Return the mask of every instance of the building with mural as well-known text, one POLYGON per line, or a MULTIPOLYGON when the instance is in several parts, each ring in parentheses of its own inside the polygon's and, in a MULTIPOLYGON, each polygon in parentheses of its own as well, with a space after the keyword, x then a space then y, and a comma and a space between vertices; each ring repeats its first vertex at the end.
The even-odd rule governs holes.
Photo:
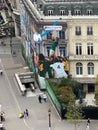
POLYGON ((56 48, 55 47, 55 52, 56 56, 62 57, 67 59, 68 63, 68 66, 69 70, 67 70, 70 76, 74 79, 82 83, 84 91, 89 92, 94 92, 95 90, 95 81, 96 77, 98 74, 98 68, 97 70, 98 62, 98 44, 97 46, 98 40, 98 5, 97 7, 98 1, 96 0, 20 0, 20 11, 21 33, 21 37, 23 48, 23 54, 30 67, 32 71, 36 71, 36 64, 33 64, 35 60, 39 54, 43 54, 47 60, 48 58, 49 60, 51 46, 52 42, 51 35, 50 36, 51 29, 47 31, 45 27, 57 26, 62 27, 62 29, 58 31, 56 27, 55 28, 52 32, 53 36, 59 38, 58 44, 56 48), (38 38, 38 41, 34 41, 34 35, 36 32, 41 35, 41 39, 38 38), (40 39, 41 42, 39 42, 40 39))

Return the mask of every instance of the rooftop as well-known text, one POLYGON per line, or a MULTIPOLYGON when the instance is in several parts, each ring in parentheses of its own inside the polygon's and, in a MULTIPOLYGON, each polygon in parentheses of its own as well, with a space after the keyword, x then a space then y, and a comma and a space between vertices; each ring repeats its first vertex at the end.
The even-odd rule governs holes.
POLYGON ((98 2, 98 0, 44 0, 42 1, 49 2, 98 2))

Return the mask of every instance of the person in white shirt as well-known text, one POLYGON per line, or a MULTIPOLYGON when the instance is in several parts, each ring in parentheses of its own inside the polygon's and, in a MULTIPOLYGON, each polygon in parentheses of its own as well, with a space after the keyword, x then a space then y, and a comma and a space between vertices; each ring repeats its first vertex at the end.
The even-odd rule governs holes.
POLYGON ((42 96, 43 99, 46 103, 47 96, 45 92, 44 92, 42 96))
POLYGON ((54 69, 55 73, 55 78, 63 78, 63 77, 67 78, 68 76, 66 72, 64 70, 64 64, 61 62, 57 62, 55 63, 50 65, 50 67, 52 67, 54 69))
POLYGON ((3 129, 3 125, 1 121, 0 124, 0 129, 3 129))
POLYGON ((89 123, 87 123, 86 130, 89 130, 89 123))

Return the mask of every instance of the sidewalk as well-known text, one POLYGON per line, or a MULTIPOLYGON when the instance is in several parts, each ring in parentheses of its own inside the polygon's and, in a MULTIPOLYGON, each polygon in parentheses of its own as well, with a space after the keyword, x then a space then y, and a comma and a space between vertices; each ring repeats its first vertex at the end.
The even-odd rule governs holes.
POLYGON ((96 95, 93 93, 87 93, 86 95, 86 99, 85 97, 84 102, 86 102, 86 105, 91 105, 96 106, 94 96, 96 95))

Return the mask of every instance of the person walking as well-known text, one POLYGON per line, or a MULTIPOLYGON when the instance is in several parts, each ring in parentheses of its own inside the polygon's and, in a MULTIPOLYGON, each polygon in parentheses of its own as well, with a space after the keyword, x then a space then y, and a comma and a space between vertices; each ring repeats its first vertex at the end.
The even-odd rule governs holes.
POLYGON ((87 130, 91 129, 90 128, 90 119, 88 117, 86 129, 87 130))
POLYGON ((90 124, 90 119, 88 117, 87 123, 90 124))
POLYGON ((43 99, 46 103, 47 96, 45 92, 43 94, 43 99))
POLYGON ((39 103, 42 103, 42 99, 40 95, 38 97, 39 103))
POLYGON ((4 70, 0 69, 0 74, 3 75, 3 71, 4 70))
POLYGON ((87 123, 86 130, 89 130, 89 123, 87 123))
POLYGON ((27 118, 29 115, 28 109, 26 109, 25 114, 27 118))

